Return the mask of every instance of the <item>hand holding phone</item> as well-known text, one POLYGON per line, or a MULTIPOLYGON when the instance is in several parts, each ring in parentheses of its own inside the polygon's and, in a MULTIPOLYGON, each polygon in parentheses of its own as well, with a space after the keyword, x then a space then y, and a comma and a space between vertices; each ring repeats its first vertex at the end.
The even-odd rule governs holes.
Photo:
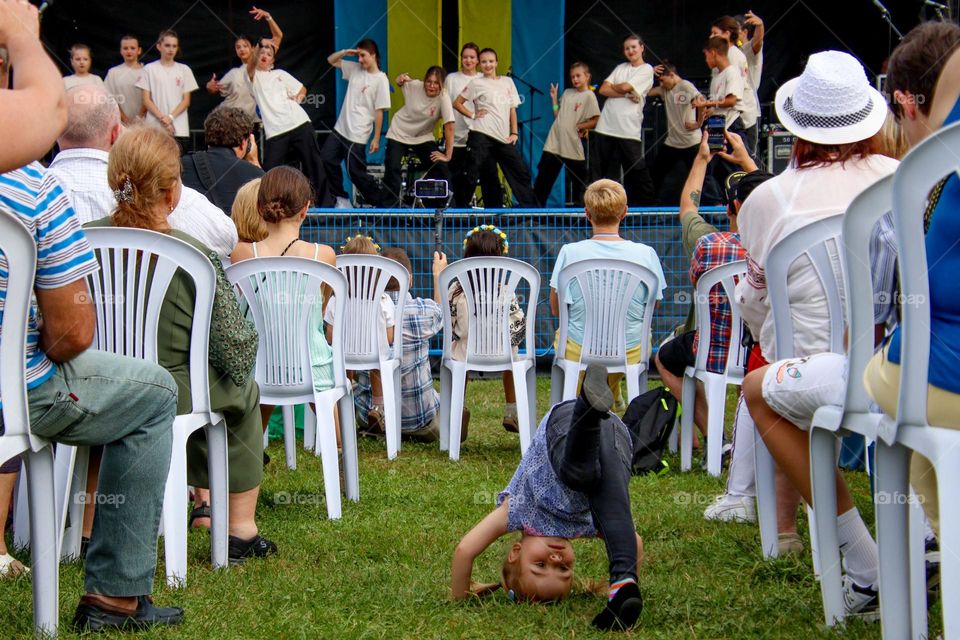
POLYGON ((708 146, 711 151, 724 151, 726 139, 725 136, 726 127, 725 120, 725 116, 721 115, 710 115, 706 122, 706 129, 708 136, 708 146))

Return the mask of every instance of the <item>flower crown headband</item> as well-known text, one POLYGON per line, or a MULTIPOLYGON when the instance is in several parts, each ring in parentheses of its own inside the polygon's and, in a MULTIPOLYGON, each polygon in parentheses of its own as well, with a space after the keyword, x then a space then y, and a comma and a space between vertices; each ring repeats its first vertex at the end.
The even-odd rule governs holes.
POLYGON ((341 245, 340 248, 341 252, 346 251, 346 245, 352 241, 358 239, 365 238, 371 241, 378 254, 381 252, 381 248, 379 244, 370 236, 366 236, 358 232, 355 236, 348 236, 345 238, 344 245, 341 245))
POLYGON ((503 255, 508 255, 509 245, 506 233, 504 232, 494 225, 481 225, 475 227, 466 234, 463 241, 463 247, 466 248, 469 238, 475 233, 483 231, 489 231, 497 235, 502 242, 503 246, 503 255))

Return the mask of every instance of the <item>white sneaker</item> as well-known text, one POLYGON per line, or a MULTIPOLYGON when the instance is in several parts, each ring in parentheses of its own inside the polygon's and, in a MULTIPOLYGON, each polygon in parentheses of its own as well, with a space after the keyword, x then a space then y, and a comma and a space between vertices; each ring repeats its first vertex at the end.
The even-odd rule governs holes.
POLYGON ((704 511, 704 519, 727 522, 735 522, 752 523, 756 522, 756 511, 754 498, 750 497, 725 494, 717 497, 715 502, 704 511))
POLYGON ((342 197, 336 197, 335 208, 340 209, 349 209, 353 208, 353 204, 349 199, 342 197))
POLYGON ((857 617, 866 621, 875 621, 879 619, 879 602, 878 591, 871 587, 863 587, 857 584, 847 575, 842 575, 842 590, 844 602, 845 615, 857 617))

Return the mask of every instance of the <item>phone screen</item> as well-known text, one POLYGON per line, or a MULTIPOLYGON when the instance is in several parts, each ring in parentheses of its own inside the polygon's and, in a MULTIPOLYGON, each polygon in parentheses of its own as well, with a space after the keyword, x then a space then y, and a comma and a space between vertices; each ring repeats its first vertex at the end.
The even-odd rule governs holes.
POLYGON ((708 146, 711 151, 719 151, 724 149, 725 145, 725 117, 721 115, 707 117, 706 128, 708 135, 708 146))

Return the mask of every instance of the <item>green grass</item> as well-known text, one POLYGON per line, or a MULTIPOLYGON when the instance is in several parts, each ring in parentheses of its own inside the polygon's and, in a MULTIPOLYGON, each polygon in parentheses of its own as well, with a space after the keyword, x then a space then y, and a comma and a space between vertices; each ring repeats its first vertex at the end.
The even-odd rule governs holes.
MULTIPOLYGON (((155 597, 158 604, 184 606, 188 618, 181 627, 136 636, 166 638, 418 638, 613 637, 593 632, 588 622, 604 606, 600 596, 581 593, 558 605, 512 605, 502 594, 458 604, 447 601, 451 553, 458 539, 492 508, 493 499, 511 477, 519 458, 518 438, 500 427, 502 393, 499 380, 471 382, 467 395, 473 418, 459 463, 453 463, 433 445, 406 444, 397 460, 387 461, 383 442, 363 439, 360 444, 361 502, 345 502, 342 521, 327 521, 319 460, 301 449, 296 472, 284 468, 282 444, 271 445, 272 464, 266 470, 257 517, 262 533, 279 544, 280 555, 221 572, 211 571, 207 533, 190 532, 188 585, 180 591, 164 587, 161 545, 155 597), (291 496, 291 504, 277 504, 280 495, 291 496)), ((636 477, 631 484, 633 517, 646 545, 647 560, 638 573, 646 607, 631 638, 703 638, 786 637, 879 638, 879 625, 851 621, 844 630, 832 631, 824 627, 819 593, 808 555, 765 562, 760 556, 756 525, 710 523, 701 513, 725 485, 701 471, 679 474, 679 458, 669 457, 672 472, 664 477, 636 477)), ((0 582, 0 638, 30 636, 32 619, 30 580, 0 582)), ((61 637, 74 637, 68 626, 82 589, 82 563, 62 565, 60 581, 61 637)), ((587 540, 576 542, 578 576, 606 578, 606 561, 602 542, 587 540)), ((509 539, 505 537, 478 560, 474 578, 494 581, 509 539)), ((862 513, 870 521, 872 513, 865 474, 849 476, 862 513)), ((540 414, 546 410, 549 380, 541 378, 538 391, 540 414)), ((931 610, 931 626, 939 626, 939 606, 931 610)))

